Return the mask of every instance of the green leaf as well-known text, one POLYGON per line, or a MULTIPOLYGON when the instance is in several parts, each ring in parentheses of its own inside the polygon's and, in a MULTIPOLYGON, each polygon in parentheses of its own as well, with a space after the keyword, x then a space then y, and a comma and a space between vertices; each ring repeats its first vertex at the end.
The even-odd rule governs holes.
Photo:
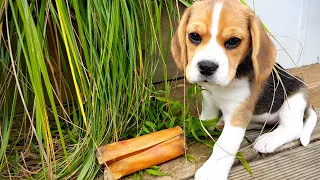
POLYGON ((149 121, 147 121, 146 120, 145 125, 149 127, 149 129, 153 130, 151 131, 154 132, 155 132, 157 128, 157 126, 153 123, 149 121))
POLYGON ((192 162, 196 162, 196 158, 194 157, 190 154, 186 153, 185 156, 188 161, 192 162))
POLYGON ((143 131, 148 134, 151 133, 143 124, 142 129, 143 131))
POLYGON ((191 5, 191 3, 189 1, 185 0, 178 0, 186 6, 186 7, 190 7, 191 5))
POLYGON ((157 166, 153 166, 148 169, 159 170, 161 169, 157 166))
POLYGON ((238 159, 243 166, 247 171, 248 172, 252 175, 253 175, 251 168, 249 164, 242 153, 239 151, 236 155, 238 159))
POLYGON ((213 147, 215 143, 215 141, 211 140, 204 140, 200 142, 202 142, 202 143, 212 149, 213 149, 213 147))
POLYGON ((169 174, 165 173, 163 173, 159 170, 161 169, 147 169, 145 170, 149 175, 156 176, 169 176, 169 174))

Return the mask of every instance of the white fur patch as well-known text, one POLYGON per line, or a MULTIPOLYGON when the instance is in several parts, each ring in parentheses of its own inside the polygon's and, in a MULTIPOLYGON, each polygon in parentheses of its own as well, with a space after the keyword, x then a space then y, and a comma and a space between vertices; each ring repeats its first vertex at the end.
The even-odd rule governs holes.
POLYGON ((214 7, 213 13, 211 34, 211 38, 209 42, 206 47, 202 50, 197 52, 194 56, 191 64, 187 66, 186 71, 186 76, 189 82, 194 83, 201 82, 205 80, 211 83, 213 83, 221 86, 225 86, 230 82, 228 74, 229 66, 228 58, 223 49, 217 42, 216 38, 218 33, 218 29, 220 16, 223 4, 221 3, 216 3, 214 7), (213 75, 207 77, 202 75, 199 71, 198 63, 204 60, 210 61, 215 63, 219 66, 213 75))
POLYGON ((248 80, 248 79, 243 78, 245 79, 234 79, 226 86, 219 86, 208 83, 197 83, 199 84, 205 89, 210 92, 210 95, 213 102, 218 108, 222 110, 224 120, 226 120, 232 116, 232 114, 235 110, 250 94, 250 88, 248 80))
POLYGON ((303 120, 306 104, 306 102, 302 93, 298 93, 288 98, 284 103, 278 113, 279 115, 279 124, 277 128, 273 131, 268 133, 263 134, 262 136, 258 137, 255 143, 254 148, 258 151, 262 153, 271 153, 284 144, 292 141, 298 139, 302 135, 303 129, 303 120))
POLYGON ((255 122, 263 124, 266 123, 267 125, 271 125, 277 123, 279 119, 279 110, 278 112, 272 113, 266 113, 259 115, 254 115, 251 120, 251 122, 255 122))
MULTIPOLYGON (((195 176, 195 180, 204 180, 217 179, 222 180, 227 179, 230 169, 233 164, 235 156, 239 148, 244 136, 245 132, 245 128, 235 127, 230 125, 230 120, 235 110, 250 94, 250 88, 249 84, 248 79, 234 79, 226 86, 220 86, 214 85, 207 83, 199 83, 206 89, 203 98, 205 98, 203 105, 207 105, 211 106, 215 104, 215 106, 222 110, 223 116, 223 120, 225 121, 225 125, 222 133, 216 143, 213 150, 212 154, 208 160, 197 172, 195 176)), ((215 113, 210 111, 209 107, 203 107, 204 112, 200 115, 205 114, 210 116, 215 113)))
POLYGON ((203 96, 202 105, 202 109, 201 114, 199 118, 201 120, 208 120, 216 118, 219 116, 219 109, 215 104, 212 98, 212 93, 206 90, 202 90, 202 98, 203 96))
POLYGON ((212 180, 210 179, 226 180, 232 165, 233 165, 234 159, 242 141, 245 133, 245 128, 235 127, 231 126, 229 122, 227 122, 224 128, 222 133, 214 146, 212 154, 202 167, 196 172, 195 177, 196 180, 212 180))

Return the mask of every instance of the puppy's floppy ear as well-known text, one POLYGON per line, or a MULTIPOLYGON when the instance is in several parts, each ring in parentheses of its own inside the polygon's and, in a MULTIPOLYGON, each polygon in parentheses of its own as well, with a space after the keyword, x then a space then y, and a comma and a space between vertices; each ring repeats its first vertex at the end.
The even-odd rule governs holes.
POLYGON ((274 66, 276 57, 276 52, 275 47, 273 43, 269 37, 266 31, 263 29, 262 24, 260 20, 255 14, 251 14, 249 20, 250 18, 250 24, 249 24, 252 41, 252 61, 254 69, 255 79, 257 83, 261 83, 268 78, 274 66))
POLYGON ((191 10, 189 9, 191 8, 187 8, 184 13, 184 14, 181 19, 178 27, 172 39, 171 44, 171 49, 173 57, 174 60, 177 66, 180 70, 185 70, 188 61, 187 59, 187 55, 186 36, 186 30, 190 15, 191 10))

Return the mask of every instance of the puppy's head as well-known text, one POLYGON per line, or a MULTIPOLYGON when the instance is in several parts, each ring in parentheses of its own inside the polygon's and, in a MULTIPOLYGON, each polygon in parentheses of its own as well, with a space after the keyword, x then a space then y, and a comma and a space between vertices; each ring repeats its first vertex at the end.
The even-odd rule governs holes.
POLYGON ((206 0, 194 3, 190 8, 186 9, 171 43, 171 50, 175 61, 178 67, 185 72, 187 80, 192 83, 199 83, 206 82, 222 86, 228 85, 231 80, 235 78, 238 65, 240 65, 252 49, 252 62, 254 70, 255 82, 259 83, 264 81, 268 77, 271 72, 275 62, 276 53, 274 45, 263 28, 259 19, 250 9, 236 0, 206 0))

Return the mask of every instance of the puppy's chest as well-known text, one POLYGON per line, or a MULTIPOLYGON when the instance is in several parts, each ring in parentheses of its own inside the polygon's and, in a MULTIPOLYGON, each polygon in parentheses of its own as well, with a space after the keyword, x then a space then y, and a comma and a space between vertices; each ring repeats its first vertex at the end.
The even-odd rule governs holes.
POLYGON ((214 102, 218 107, 224 114, 227 113, 234 111, 234 109, 238 107, 240 104, 244 102, 246 98, 250 95, 250 87, 248 79, 236 79, 238 80, 234 80, 227 86, 223 87, 214 85, 207 84, 201 85, 203 86, 205 90, 209 91, 211 93, 211 97, 214 102))

